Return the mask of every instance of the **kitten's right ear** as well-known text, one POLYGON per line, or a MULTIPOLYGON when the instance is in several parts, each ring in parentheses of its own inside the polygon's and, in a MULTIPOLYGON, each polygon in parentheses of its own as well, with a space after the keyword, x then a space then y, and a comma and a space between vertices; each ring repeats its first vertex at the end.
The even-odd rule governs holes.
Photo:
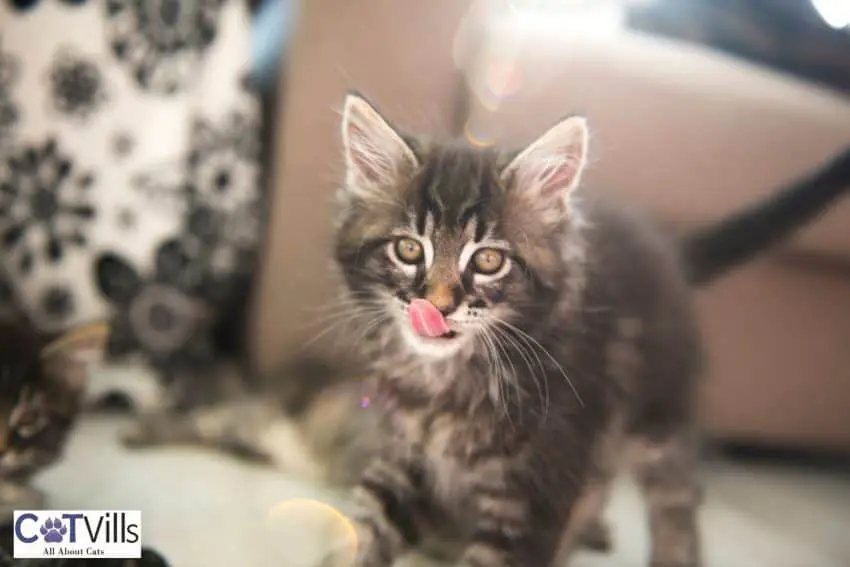
POLYGON ((346 181, 347 189, 356 194, 365 195, 392 187, 403 174, 418 167, 418 160, 409 146, 403 139, 372 105, 361 96, 350 92, 345 99, 342 123, 342 136, 346 165, 346 181))

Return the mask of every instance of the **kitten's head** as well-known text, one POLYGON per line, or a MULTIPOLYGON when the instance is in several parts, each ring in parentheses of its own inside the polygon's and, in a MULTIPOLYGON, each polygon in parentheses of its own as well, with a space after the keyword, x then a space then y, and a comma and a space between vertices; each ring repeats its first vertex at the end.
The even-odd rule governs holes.
POLYGON ((343 115, 342 132, 347 169, 336 241, 336 256, 348 290, 363 314, 374 321, 384 318, 392 323, 375 326, 376 332, 400 334, 406 347, 427 357, 444 358, 475 347, 494 350, 507 329, 545 317, 580 278, 582 246, 571 198, 585 164, 588 133, 584 118, 572 117, 559 122, 521 152, 508 152, 412 139, 398 132, 362 96, 348 95, 343 115))
POLYGON ((25 325, 0 325, 0 443, 0 477, 7 478, 25 477, 55 460, 61 455, 67 435, 77 416, 87 380, 87 363, 102 356, 108 333, 107 324, 98 323, 83 325, 70 331, 46 345, 25 325))

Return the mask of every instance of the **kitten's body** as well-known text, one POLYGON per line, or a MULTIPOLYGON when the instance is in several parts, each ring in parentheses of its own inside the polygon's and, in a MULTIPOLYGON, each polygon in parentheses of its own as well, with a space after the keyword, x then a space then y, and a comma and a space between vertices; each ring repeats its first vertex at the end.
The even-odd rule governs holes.
MULTIPOLYGON (((378 317, 381 322, 365 332, 363 347, 385 393, 387 445, 366 469, 355 492, 360 505, 357 567, 385 567, 439 531, 460 541, 459 560, 464 567, 545 567, 563 563, 581 534, 595 527, 627 442, 638 446, 634 470, 649 507, 650 563, 655 567, 696 567, 701 561, 697 521, 697 392, 702 363, 699 335, 678 247, 641 219, 574 197, 588 152, 585 120, 566 118, 518 154, 404 138, 360 96, 347 98, 342 128, 347 168, 335 253, 348 293, 366 321, 378 317)), ((848 189, 847 156, 838 168, 844 186, 817 185, 811 193, 825 197, 804 212, 811 215, 848 189)))
MULTIPOLYGON (((438 526, 463 542, 464 565, 546 566, 569 550, 574 539, 597 519, 626 441, 638 441, 647 450, 638 457, 657 538, 653 551, 654 565, 697 565, 698 553, 695 525, 697 489, 694 483, 695 386, 701 363, 689 292, 673 247, 641 220, 594 203, 574 208, 568 221, 545 220, 546 212, 512 197, 495 179, 504 164, 493 154, 440 146, 418 150, 419 172, 402 198, 414 203, 421 237, 434 244, 435 258, 430 274, 450 278, 468 227, 461 223, 470 204, 485 201, 478 220, 511 244, 517 268, 494 287, 464 288, 470 299, 456 300, 457 309, 487 301, 490 310, 507 301, 511 308, 480 342, 470 340, 448 356, 430 356, 413 347, 392 316, 363 342, 367 358, 382 381, 392 433, 382 457, 367 469, 358 492, 368 512, 362 517, 361 566, 387 565, 438 526)), ((367 296, 375 278, 382 282, 382 257, 364 251, 362 227, 394 222, 390 204, 370 203, 370 208, 353 214, 339 232, 338 257, 353 297, 367 296)), ((398 310, 415 292, 394 280, 392 292, 399 299, 398 310)))

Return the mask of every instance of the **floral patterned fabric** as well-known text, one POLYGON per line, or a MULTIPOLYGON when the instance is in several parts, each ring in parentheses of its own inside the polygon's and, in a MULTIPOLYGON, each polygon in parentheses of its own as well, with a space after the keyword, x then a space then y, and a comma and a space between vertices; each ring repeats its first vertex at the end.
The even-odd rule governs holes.
POLYGON ((0 0, 0 238, 4 279, 0 287, 0 317, 12 300, 44 331, 57 332, 81 322, 108 315, 114 320, 110 351, 114 359, 140 354, 167 378, 177 368, 200 363, 212 357, 211 330, 238 283, 251 275, 262 230, 262 197, 259 180, 259 102, 248 81, 250 20, 246 4, 238 0, 0 0))

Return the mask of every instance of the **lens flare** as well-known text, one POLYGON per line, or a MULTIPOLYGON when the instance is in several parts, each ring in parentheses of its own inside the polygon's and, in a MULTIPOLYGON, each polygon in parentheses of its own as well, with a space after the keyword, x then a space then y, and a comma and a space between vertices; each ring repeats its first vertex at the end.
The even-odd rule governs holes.
POLYGON ((355 529, 351 521, 341 512, 332 506, 317 500, 305 499, 294 499, 280 502, 269 510, 266 521, 275 550, 288 567, 350 567, 354 563, 357 547, 357 538, 355 529))
POLYGON ((492 146, 494 143, 493 139, 480 132, 476 132, 470 122, 467 122, 464 131, 464 135, 468 142, 474 146, 480 148, 484 148, 492 146))

